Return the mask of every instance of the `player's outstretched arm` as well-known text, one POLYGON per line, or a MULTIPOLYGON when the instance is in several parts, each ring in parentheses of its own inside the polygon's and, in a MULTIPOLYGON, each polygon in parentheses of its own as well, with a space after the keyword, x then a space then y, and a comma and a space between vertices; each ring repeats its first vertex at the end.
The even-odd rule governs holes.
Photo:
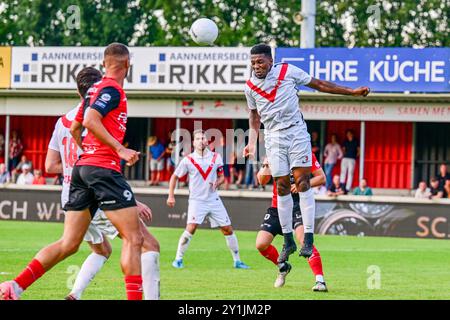
POLYGON ((307 86, 321 92, 329 93, 334 94, 348 95, 357 96, 367 96, 371 90, 367 87, 363 86, 364 87, 359 87, 355 89, 338 85, 332 82, 327 81, 314 78, 312 78, 310 82, 305 86, 307 86))
POLYGON ((172 174, 172 175, 169 182, 169 193, 167 201, 167 205, 170 207, 174 207, 175 205, 175 197, 174 193, 176 185, 178 178, 175 174, 172 174))
POLYGON ((56 174, 63 173, 63 169, 61 157, 59 151, 54 150, 52 149, 48 149, 45 162, 45 168, 46 172, 52 174, 56 174))
POLYGON ((127 165, 131 166, 139 160, 139 152, 126 148, 109 133, 104 126, 102 122, 103 117, 97 110, 90 108, 87 113, 82 125, 86 128, 102 143, 107 145, 117 152, 120 158, 126 161, 127 165))

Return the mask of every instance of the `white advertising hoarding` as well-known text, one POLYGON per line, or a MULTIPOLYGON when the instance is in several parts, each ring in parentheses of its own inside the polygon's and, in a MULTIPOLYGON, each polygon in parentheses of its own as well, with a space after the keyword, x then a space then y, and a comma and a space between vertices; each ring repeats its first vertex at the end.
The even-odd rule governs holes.
MULTIPOLYGON (((249 48, 199 47, 130 47, 131 55, 131 66, 125 85, 125 89, 148 90, 243 91, 245 82, 250 76, 249 48)), ((98 47, 14 47, 12 50, 11 87, 23 89, 76 89, 75 82, 76 75, 84 66, 92 66, 101 69, 104 48, 98 47)))

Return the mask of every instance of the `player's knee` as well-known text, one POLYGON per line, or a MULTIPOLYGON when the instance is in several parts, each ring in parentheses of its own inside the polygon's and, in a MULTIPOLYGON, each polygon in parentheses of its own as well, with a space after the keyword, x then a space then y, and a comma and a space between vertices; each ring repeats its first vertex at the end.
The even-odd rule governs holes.
POLYGON ((146 251, 160 252, 160 247, 159 243, 156 239, 156 238, 148 236, 144 236, 143 244, 142 249, 143 247, 143 251, 148 252, 146 251))
POLYGON ((277 182, 277 193, 281 196, 289 195, 291 191, 290 190, 290 184, 283 181, 284 182, 277 182))
POLYGON ((61 243, 61 248, 65 256, 68 256, 74 254, 78 251, 80 244, 72 241, 67 241, 63 240, 61 243))
POLYGON ((222 233, 226 236, 232 235, 233 234, 233 230, 231 226, 226 226, 221 228, 222 233))
POLYGON ((127 242, 129 246, 134 247, 140 248, 142 247, 144 243, 144 239, 142 233, 140 232, 136 232, 131 235, 124 240, 125 241, 127 242))
POLYGON ((266 250, 269 246, 270 245, 265 242, 257 241, 256 244, 256 249, 261 252, 266 250))

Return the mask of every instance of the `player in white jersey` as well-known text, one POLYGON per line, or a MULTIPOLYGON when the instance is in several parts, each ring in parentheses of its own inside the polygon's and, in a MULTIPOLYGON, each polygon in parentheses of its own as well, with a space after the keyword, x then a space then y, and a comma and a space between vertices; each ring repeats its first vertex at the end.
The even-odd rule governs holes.
MULTIPOLYGON (((95 212, 84 238, 91 248, 93 252, 84 262, 78 274, 71 292, 66 299, 71 300, 79 300, 85 289, 109 257, 112 250, 110 244, 105 236, 112 240, 120 234, 101 209, 92 208, 95 212)), ((78 147, 77 142, 71 134, 70 129, 79 108, 83 108, 87 100, 83 100, 80 104, 58 120, 48 147, 46 162, 46 171, 50 173, 63 173, 64 177, 61 198, 62 207, 68 202, 70 183, 73 167, 83 151, 78 147)), ((159 299, 159 244, 142 223, 142 232, 144 236, 143 253, 141 257, 142 263, 142 268, 144 295, 147 300, 154 300, 159 299)), ((84 68, 77 76, 78 91, 81 97, 87 97, 89 87, 101 79, 101 73, 94 68, 84 68)), ((151 220, 151 211, 145 204, 137 202, 142 218, 151 220)))
POLYGON ((184 158, 178 165, 170 180, 169 189, 169 195, 167 201, 168 207, 174 207, 175 203, 174 191, 178 179, 189 173, 189 203, 186 229, 180 237, 177 251, 175 259, 172 264, 174 268, 184 268, 183 257, 198 226, 203 223, 204 219, 208 216, 212 228, 219 227, 224 235, 234 261, 234 267, 240 269, 248 269, 249 267, 240 260, 238 241, 236 236, 232 228, 230 219, 226 210, 217 192, 217 188, 224 182, 222 157, 218 153, 212 152, 207 148, 208 144, 207 138, 202 130, 196 130, 193 134, 193 140, 194 152, 184 158))
POLYGON ((300 205, 303 218, 305 234, 303 245, 299 254, 305 257, 311 257, 313 250, 313 241, 315 206, 314 195, 310 187, 311 163, 311 142, 307 127, 299 108, 298 86, 304 85, 319 91, 328 93, 358 96, 366 96, 370 91, 368 87, 361 87, 354 89, 340 86, 331 82, 315 79, 298 67, 285 63, 273 64, 270 45, 260 44, 251 48, 251 60, 252 74, 251 79, 247 81, 245 88, 245 94, 250 111, 249 118, 250 129, 249 142, 244 151, 244 156, 255 157, 256 144, 261 121, 264 125, 265 131, 265 146, 272 173, 276 181, 278 193, 278 211, 284 237, 284 246, 279 258, 279 262, 285 262, 296 249, 292 231, 292 214, 293 202, 290 193, 290 181, 289 176, 292 169, 296 187, 300 197, 300 205))

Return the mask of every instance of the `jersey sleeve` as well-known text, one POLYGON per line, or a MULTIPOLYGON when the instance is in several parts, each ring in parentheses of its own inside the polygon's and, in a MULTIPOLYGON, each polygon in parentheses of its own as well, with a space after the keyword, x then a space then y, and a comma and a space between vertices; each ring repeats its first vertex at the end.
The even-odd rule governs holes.
POLYGON ((216 165, 217 163, 217 173, 218 175, 222 175, 223 173, 223 167, 224 165, 222 157, 220 154, 217 154, 216 165))
POLYGON ((60 127, 61 123, 61 118, 59 118, 56 124, 49 143, 48 148, 49 149, 60 152, 59 151, 58 134, 58 128, 60 127))
POLYGON ((97 111, 104 117, 110 112, 118 107, 120 102, 120 92, 116 88, 112 87, 106 87, 101 90, 96 99, 90 106, 93 109, 97 111))
POLYGON ((307 73, 303 70, 293 65, 289 65, 289 67, 290 73, 293 78, 295 82, 298 86, 302 85, 306 85, 310 83, 312 78, 312 76, 307 73))
POLYGON ((76 115, 74 119, 76 121, 80 123, 83 123, 84 118, 85 106, 86 100, 84 99, 82 103, 81 103, 79 107, 76 115))
POLYGON ((255 98, 252 95, 251 90, 246 84, 244 91, 246 97, 247 103, 249 109, 253 110, 257 109, 256 102, 255 98))
POLYGON ((312 153, 312 167, 311 172, 314 172, 322 168, 321 167, 321 166, 314 153, 312 153))
POLYGON ((175 171, 174 170, 175 177, 176 175, 179 179, 180 178, 184 176, 188 173, 188 168, 187 159, 186 157, 182 159, 178 165, 175 171))

